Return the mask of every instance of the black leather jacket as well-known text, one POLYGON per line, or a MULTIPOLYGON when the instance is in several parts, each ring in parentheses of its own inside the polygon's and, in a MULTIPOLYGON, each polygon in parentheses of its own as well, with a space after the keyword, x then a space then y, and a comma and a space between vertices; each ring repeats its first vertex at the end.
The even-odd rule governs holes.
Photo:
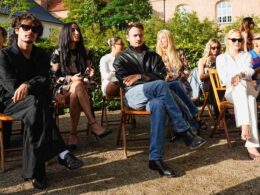
MULTIPOLYGON (((116 76, 119 81, 120 85, 125 88, 126 87, 123 83, 123 78, 130 75, 139 74, 143 74, 149 77, 150 79, 149 81, 145 81, 147 82, 155 80, 160 80, 158 79, 164 80, 164 79, 166 75, 166 69, 164 64, 160 56, 155 52, 154 51, 150 51, 148 47, 147 47, 144 43, 142 47, 143 51, 143 61, 142 65, 138 62, 137 54, 134 48, 130 46, 123 52, 116 57, 114 61, 113 65, 115 68, 116 72, 116 76)), ((135 83, 132 86, 146 82, 144 81, 139 81, 135 83)))

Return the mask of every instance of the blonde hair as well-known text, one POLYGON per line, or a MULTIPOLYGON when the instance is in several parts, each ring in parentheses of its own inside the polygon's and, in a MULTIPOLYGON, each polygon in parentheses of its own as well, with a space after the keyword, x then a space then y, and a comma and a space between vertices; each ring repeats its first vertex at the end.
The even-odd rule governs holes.
MULTIPOLYGON (((226 50, 227 52, 229 48, 228 39, 229 39, 231 34, 236 33, 238 33, 242 39, 243 37, 240 30, 236 29, 232 29, 226 34, 225 39, 226 50)), ((239 50, 243 50, 242 46, 244 41, 245 41, 244 38, 241 45, 241 49, 239 50)))
POLYGON ((260 36, 260 32, 255 33, 253 35, 253 39, 254 37, 253 41, 253 47, 255 50, 255 47, 259 47, 260 46, 258 41, 256 40, 254 40, 255 38, 259 38, 260 36))
POLYGON ((207 59, 210 55, 210 51, 213 44, 218 44, 219 48, 219 54, 221 51, 221 45, 219 41, 215 38, 211 38, 207 43, 204 50, 203 57, 201 58, 207 59))
POLYGON ((169 69, 172 69, 175 65, 178 71, 179 70, 182 68, 182 64, 180 60, 176 51, 176 46, 173 37, 172 33, 168 30, 164 29, 162 30, 160 30, 157 34, 157 39, 156 52, 161 56, 164 61, 167 59, 168 59, 168 63, 164 65, 169 69), (159 40, 159 36, 162 35, 166 37, 168 45, 167 47, 167 51, 166 55, 163 51, 163 48, 160 47, 159 40))

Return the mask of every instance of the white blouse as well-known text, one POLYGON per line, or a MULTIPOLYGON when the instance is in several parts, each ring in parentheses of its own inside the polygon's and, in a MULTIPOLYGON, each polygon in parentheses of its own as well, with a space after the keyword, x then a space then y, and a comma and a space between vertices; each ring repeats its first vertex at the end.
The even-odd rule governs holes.
POLYGON ((220 78, 223 83, 224 84, 228 87, 231 86, 231 78, 238 74, 243 73, 245 74, 247 79, 251 80, 251 78, 254 73, 254 69, 252 69, 252 58, 249 52, 242 52, 242 54, 237 58, 239 59, 234 60, 229 53, 226 52, 226 53, 219 55, 216 60, 216 67, 220 78))
POLYGON ((115 57, 113 56, 110 53, 105 55, 101 58, 99 67, 100 69, 101 76, 101 80, 102 84, 101 87, 103 94, 105 94, 106 88, 109 82, 111 81, 113 82, 118 81, 116 77, 115 76, 115 67, 114 69, 113 64, 115 57))

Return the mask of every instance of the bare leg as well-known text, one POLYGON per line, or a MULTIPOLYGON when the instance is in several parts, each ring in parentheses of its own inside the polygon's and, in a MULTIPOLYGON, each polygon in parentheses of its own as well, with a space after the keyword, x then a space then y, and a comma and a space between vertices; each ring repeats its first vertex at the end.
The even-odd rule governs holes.
POLYGON ((249 155, 249 157, 253 160, 259 162, 260 162, 260 154, 258 150, 256 149, 258 148, 248 148, 250 147, 247 148, 249 155))
POLYGON ((72 93, 71 92, 69 99, 70 97, 70 110, 71 124, 72 128, 71 129, 71 133, 69 139, 69 144, 77 144, 78 140, 77 133, 77 129, 78 123, 80 118, 81 106, 79 102, 76 94, 72 93))
POLYGON ((247 140, 251 139, 252 135, 251 137, 251 129, 250 125, 242 125, 241 128, 242 132, 241 133, 241 139, 243 140, 247 140))
POLYGON ((73 82, 71 86, 70 92, 76 94, 78 100, 80 105, 88 120, 89 124, 91 124, 91 131, 92 131, 98 135, 103 133, 104 131, 105 133, 105 128, 98 124, 95 119, 91 112, 91 108, 90 103, 89 96, 86 89, 85 88, 84 84, 81 82, 73 82))

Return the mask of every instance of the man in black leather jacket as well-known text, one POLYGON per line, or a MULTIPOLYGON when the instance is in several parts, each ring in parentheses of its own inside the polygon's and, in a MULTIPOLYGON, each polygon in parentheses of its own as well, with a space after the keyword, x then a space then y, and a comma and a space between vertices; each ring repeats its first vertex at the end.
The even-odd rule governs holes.
POLYGON ((148 47, 144 43, 144 29, 142 24, 138 22, 129 24, 126 31, 127 35, 127 39, 129 43, 129 47, 123 52, 117 56, 113 64, 116 70, 116 75, 121 85, 126 91, 125 95, 126 103, 130 108, 138 110, 146 108, 145 109, 151 112, 151 133, 149 157, 149 168, 153 170, 157 170, 161 175, 169 177, 175 177, 176 175, 173 170, 163 163, 163 149, 165 141, 165 125, 166 115, 168 115, 172 123, 175 130, 183 137, 186 144, 188 146, 192 149, 196 149, 205 143, 205 140, 192 133, 191 128, 187 121, 184 119, 180 109, 176 103, 167 84, 164 80, 166 73, 165 66, 160 56, 153 51, 149 51, 148 47))

